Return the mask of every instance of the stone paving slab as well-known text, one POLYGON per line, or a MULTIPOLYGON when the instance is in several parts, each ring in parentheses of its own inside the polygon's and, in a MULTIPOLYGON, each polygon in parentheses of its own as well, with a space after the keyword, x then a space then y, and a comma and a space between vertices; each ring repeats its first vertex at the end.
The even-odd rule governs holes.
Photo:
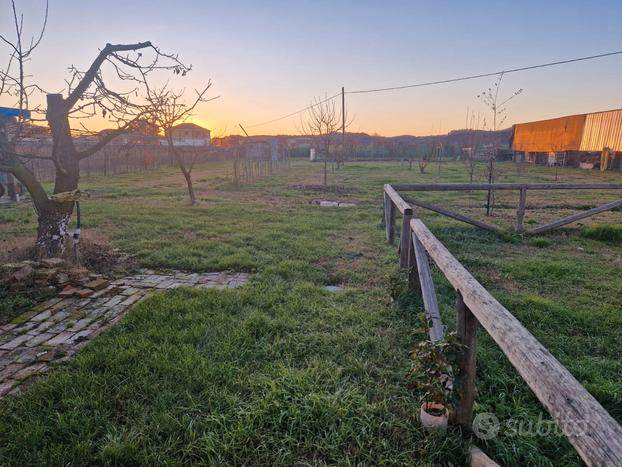
POLYGON ((236 288, 245 284, 249 278, 249 273, 186 273, 174 271, 164 274, 149 270, 141 270, 138 274, 113 281, 105 288, 86 298, 54 298, 17 317, 12 323, 0 326, 0 397, 9 394, 17 394, 25 390, 31 385, 32 377, 45 373, 56 362, 65 361, 86 344, 123 317, 129 307, 153 292, 182 286, 202 288, 236 288))

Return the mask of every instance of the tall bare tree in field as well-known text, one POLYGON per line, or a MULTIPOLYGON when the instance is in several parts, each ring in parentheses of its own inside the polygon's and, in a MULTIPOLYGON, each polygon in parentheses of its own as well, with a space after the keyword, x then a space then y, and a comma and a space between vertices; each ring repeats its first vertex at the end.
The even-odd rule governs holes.
MULTIPOLYGON (((183 76, 192 68, 183 64, 176 55, 164 53, 149 41, 124 44, 106 44, 85 71, 71 65, 65 93, 47 93, 45 115, 51 133, 52 143, 51 155, 45 158, 53 163, 55 171, 54 186, 50 195, 25 164, 30 158, 42 158, 35 155, 18 153, 17 146, 19 131, 12 130, 12 122, 0 120, 0 171, 11 173, 28 190, 38 217, 36 248, 39 256, 46 257, 58 256, 64 253, 69 223, 78 195, 80 163, 94 154, 120 135, 132 130, 134 126, 148 115, 150 106, 144 97, 152 75, 157 72, 169 72, 183 76), (77 150, 75 138, 82 133, 72 128, 71 121, 88 119, 97 115, 105 118, 115 129, 86 149, 77 150)), ((15 97, 17 108, 26 110, 30 93, 40 88, 28 83, 29 75, 24 71, 31 53, 41 41, 44 28, 38 38, 27 41, 28 47, 24 47, 23 17, 16 12, 15 2, 12 2, 14 21, 13 37, 1 35, 2 43, 8 50, 9 64, 0 71, 2 90, 1 98, 15 97)))
MULTIPOLYGON (((481 99, 484 103, 492 112, 492 131, 495 132, 503 124, 507 117, 506 111, 508 102, 523 92, 522 88, 516 91, 508 97, 504 99, 500 99, 499 94, 504 74, 505 73, 501 72, 493 88, 489 88, 476 96, 481 99)), ((494 183, 496 177, 495 164, 497 149, 497 142, 494 138, 492 154, 489 157, 487 168, 488 183, 494 183)), ((494 201, 494 192, 488 189, 487 197, 486 212, 489 216, 492 212, 494 201)))
POLYGON ((324 157, 324 165, 323 184, 327 186, 328 170, 328 159, 331 157, 330 152, 331 147, 335 139, 338 135, 338 131, 342 128, 342 121, 348 120, 346 112, 346 118, 342 119, 342 115, 338 112, 333 98, 326 97, 322 99, 318 97, 313 100, 309 105, 306 119, 301 117, 301 132, 307 135, 316 137, 320 142, 321 151, 324 157))
POLYGON ((149 120, 164 133, 169 148, 186 182, 191 204, 196 205, 196 199, 191 174, 199 152, 193 149, 188 151, 175 145, 172 133, 173 127, 187 120, 192 114, 198 104, 210 100, 205 97, 207 92, 211 85, 211 81, 201 90, 195 90, 195 96, 187 104, 184 98, 184 91, 176 92, 166 88, 152 91, 148 89, 147 94, 147 99, 150 105, 149 120))

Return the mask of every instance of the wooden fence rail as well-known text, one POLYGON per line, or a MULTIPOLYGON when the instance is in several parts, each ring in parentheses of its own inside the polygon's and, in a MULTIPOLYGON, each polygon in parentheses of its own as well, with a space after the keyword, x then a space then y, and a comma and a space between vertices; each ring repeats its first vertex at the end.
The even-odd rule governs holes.
POLYGON ((506 190, 518 190, 522 189, 543 190, 571 190, 582 189, 603 190, 607 189, 616 190, 622 190, 622 184, 614 183, 494 183, 490 184, 486 183, 447 183, 443 184, 396 184, 390 185, 394 190, 399 192, 404 191, 459 191, 506 190))
MULTIPOLYGON (((456 326, 458 336, 465 349, 458 365, 460 385, 456 389, 459 402, 450 418, 451 423, 460 426, 466 431, 471 430, 475 392, 476 344, 476 331, 478 322, 501 349, 585 462, 589 466, 622 465, 622 428, 599 403, 541 343, 467 271, 464 267, 431 232, 421 220, 414 217, 413 210, 398 193, 395 186, 386 185, 384 190, 385 200, 385 219, 388 241, 393 239, 388 233, 394 220, 386 213, 397 210, 409 217, 409 227, 406 231, 410 243, 407 268, 410 276, 417 276, 419 280, 408 280, 411 286, 420 288, 423 298, 426 315, 431 323, 430 338, 434 343, 443 339, 443 329, 429 266, 430 257, 456 291, 456 326)), ((400 238, 400 250, 404 244, 400 238)), ((402 255, 400 251, 400 263, 402 266, 402 255)))
POLYGON ((495 183, 489 184, 449 183, 447 184, 407 184, 385 185, 385 194, 389 189, 389 196, 395 204, 400 203, 400 212, 407 208, 409 203, 486 230, 495 231, 500 231, 500 228, 449 210, 445 208, 410 197, 402 198, 397 191, 418 192, 441 191, 473 191, 518 190, 520 195, 516 213, 516 222, 514 228, 516 232, 523 232, 527 235, 540 234, 605 211, 622 207, 622 199, 617 200, 571 215, 532 229, 524 231, 523 223, 527 207, 527 190, 622 190, 622 184, 610 183, 495 183))

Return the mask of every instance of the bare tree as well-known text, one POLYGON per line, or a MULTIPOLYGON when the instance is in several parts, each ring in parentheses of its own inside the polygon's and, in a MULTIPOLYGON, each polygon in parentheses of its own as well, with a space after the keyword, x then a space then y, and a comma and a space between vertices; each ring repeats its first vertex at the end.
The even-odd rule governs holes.
POLYGON ((201 90, 195 90, 195 95, 189 103, 184 102, 184 91, 176 92, 166 88, 155 90, 147 89, 147 98, 150 107, 149 114, 149 120, 163 132, 169 148, 186 182, 191 204, 195 205, 196 201, 191 174, 199 153, 196 149, 187 151, 175 145, 172 131, 173 127, 187 120, 192 114, 198 104, 212 100, 205 97, 208 90, 211 86, 211 81, 201 90))
MULTIPOLYGON (((492 132, 497 131, 498 127, 503 124, 507 117, 506 113, 507 109, 506 104, 514 98, 523 92, 522 88, 516 91, 508 97, 500 101, 499 94, 504 73, 502 71, 494 84, 494 88, 489 88, 477 96, 483 101, 485 105, 491 109, 493 118, 492 132)), ((495 163, 497 151, 497 141, 494 137, 492 152, 489 156, 487 167, 487 171, 488 183, 494 183, 496 176, 496 170, 495 163)), ((494 203, 494 194, 493 190, 488 190, 487 197, 486 214, 491 215, 494 203)))
MULTIPOLYGON (((15 38, 11 40, 0 33, 0 40, 9 50, 8 62, 4 68, 0 68, 0 96, 12 97, 17 108, 21 110, 30 109, 29 98, 34 92, 41 89, 36 85, 29 82, 30 76, 26 74, 25 66, 35 50, 41 43, 47 25, 48 15, 48 5, 46 1, 42 24, 39 31, 36 35, 31 36, 29 41, 24 44, 24 18, 22 14, 18 14, 14 0, 11 1, 11 8, 15 38)), ((12 136, 7 136, 8 142, 15 146, 22 135, 23 128, 27 112, 19 112, 11 132, 12 136)))
MULTIPOLYGON (((470 115, 467 108, 467 120, 468 142, 469 146, 463 157, 463 161, 466 170, 469 176, 469 181, 472 185, 476 166, 476 156, 478 152, 480 144, 479 138, 481 117, 479 111, 476 118, 474 113, 470 115)), ((485 118, 483 124, 485 127, 485 118)))
POLYGON ((419 170, 421 174, 425 173, 425 170, 429 162, 429 156, 426 154, 422 154, 418 162, 418 164, 419 170))
POLYGON ((333 98, 326 97, 322 99, 318 97, 313 100, 309 105, 306 119, 301 118, 301 133, 311 136, 315 136, 319 139, 322 153, 324 158, 324 167, 323 184, 327 186, 328 168, 328 160, 332 157, 330 151, 335 137, 337 137, 338 131, 342 126, 342 121, 347 121, 347 109, 346 112, 346 118, 342 120, 342 116, 338 112, 333 98))
MULTIPOLYGON (((47 94, 47 105, 45 117, 51 131, 52 145, 51 155, 44 157, 53 163, 55 170, 55 178, 52 196, 48 194, 43 186, 25 164, 29 159, 41 156, 17 153, 16 144, 19 129, 10 131, 7 120, 0 121, 0 170, 13 174, 29 192, 38 216, 38 226, 36 246, 38 255, 45 257, 59 256, 64 253, 69 221, 74 209, 75 202, 79 197, 79 163, 94 154, 120 135, 133 129, 145 116, 149 108, 148 102, 138 96, 143 95, 149 78, 155 71, 170 71, 177 75, 184 75, 192 68, 180 62, 177 55, 165 54, 148 41, 131 44, 106 44, 86 71, 71 66, 66 94, 47 94), (96 115, 101 115, 117 128, 109 132, 96 143, 80 151, 76 147, 75 138, 88 130, 81 124, 82 131, 75 131, 70 123, 74 119, 87 119, 96 115), (116 83, 114 88, 108 84, 111 79, 116 83)), ((14 38, 0 37, 9 50, 9 64, 1 71, 3 95, 18 96, 18 108, 25 112, 30 92, 40 88, 28 84, 24 68, 32 52, 40 42, 43 35, 44 27, 37 39, 32 39, 27 47, 23 46, 23 17, 17 14, 13 1, 14 38)))

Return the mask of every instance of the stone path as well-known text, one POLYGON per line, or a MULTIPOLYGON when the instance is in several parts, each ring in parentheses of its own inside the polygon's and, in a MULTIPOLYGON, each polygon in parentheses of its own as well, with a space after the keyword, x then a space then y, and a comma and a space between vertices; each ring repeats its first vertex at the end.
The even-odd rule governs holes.
POLYGON ((57 298, 51 299, 32 310, 19 316, 11 323, 0 326, 0 397, 9 394, 16 394, 28 388, 34 380, 33 376, 47 372, 51 364, 67 360, 77 351, 121 318, 131 305, 139 301, 153 291, 176 288, 181 286, 224 289, 242 286, 248 281, 249 273, 193 273, 171 272, 167 274, 159 274, 149 270, 141 270, 139 274, 114 281, 106 288, 96 292, 88 298, 57 298))

